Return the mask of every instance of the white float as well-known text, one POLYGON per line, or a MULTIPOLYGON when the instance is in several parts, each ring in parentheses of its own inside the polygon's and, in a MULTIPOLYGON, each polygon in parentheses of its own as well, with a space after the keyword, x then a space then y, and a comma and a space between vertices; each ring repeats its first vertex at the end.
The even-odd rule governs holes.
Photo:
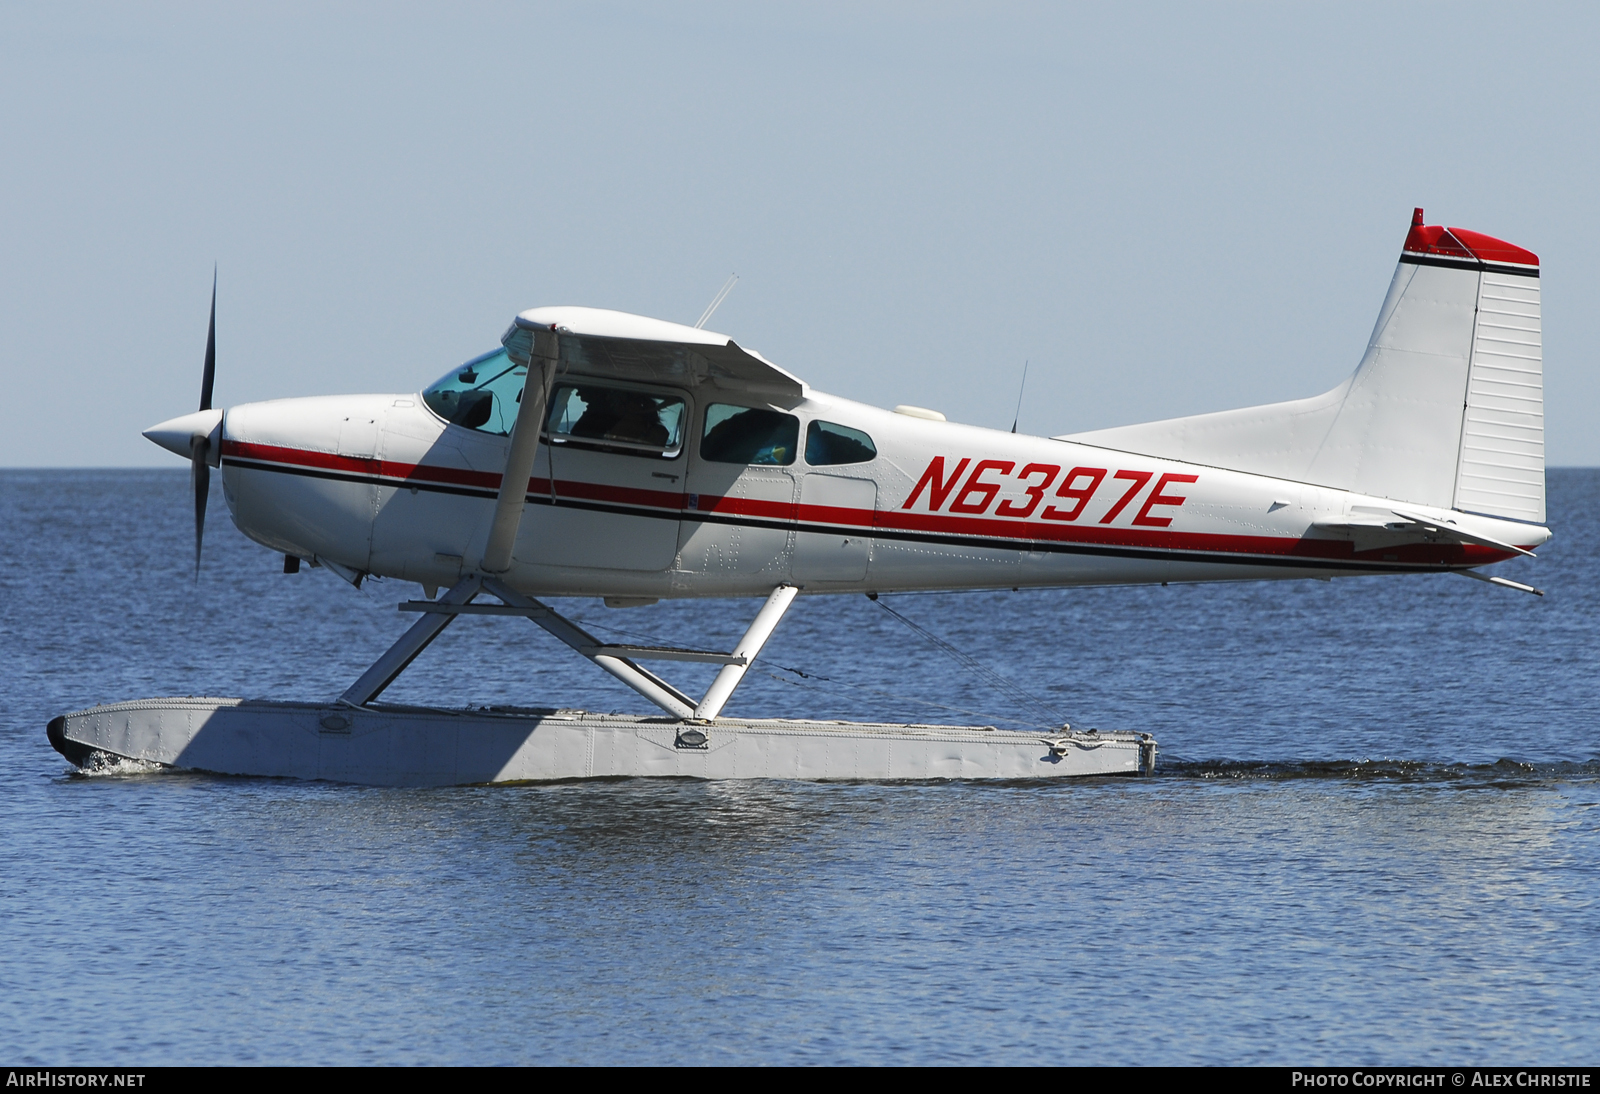
POLYGON ((169 698, 97 706, 53 719, 48 730, 52 746, 80 767, 109 757, 219 774, 296 778, 384 786, 427 786, 639 776, 714 779, 774 778, 816 780, 1022 779, 1147 773, 1155 767, 1156 743, 1150 735, 1125 732, 1024 733, 987 727, 787 720, 729 720, 697 724, 672 719, 566 710, 494 709, 456 711, 385 705, 318 704, 220 698, 169 698))

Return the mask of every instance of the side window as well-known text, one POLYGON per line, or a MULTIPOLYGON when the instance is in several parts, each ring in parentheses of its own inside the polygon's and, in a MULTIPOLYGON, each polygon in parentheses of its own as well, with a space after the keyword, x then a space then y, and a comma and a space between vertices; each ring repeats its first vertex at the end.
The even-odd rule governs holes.
POLYGON ((676 396, 597 385, 564 383, 556 385, 551 394, 545 437, 553 445, 569 444, 630 454, 675 457, 681 450, 686 401, 676 396))
POLYGON ((862 431, 834 423, 814 419, 807 427, 805 455, 806 462, 813 466, 839 465, 866 462, 876 458, 875 446, 869 435, 862 431))
POLYGON ((503 348, 482 355, 453 370, 423 391, 424 403, 447 422, 492 434, 507 435, 512 431, 526 376, 526 368, 514 365, 503 348))
POLYGON ((716 462, 761 465, 789 465, 795 461, 798 445, 798 417, 775 411, 723 404, 712 404, 707 408, 700 451, 701 459, 716 462))

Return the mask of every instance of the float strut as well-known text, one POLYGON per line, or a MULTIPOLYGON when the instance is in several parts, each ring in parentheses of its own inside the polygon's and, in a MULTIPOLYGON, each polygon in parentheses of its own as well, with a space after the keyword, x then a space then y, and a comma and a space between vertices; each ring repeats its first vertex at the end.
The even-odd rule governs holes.
POLYGON ((733 651, 733 656, 743 659, 741 663, 728 664, 722 668, 693 714, 693 718, 707 720, 716 718, 732 694, 795 598, 798 589, 791 585, 779 585, 770 595, 765 604, 733 651))
POLYGON ((522 610, 530 620, 674 717, 686 720, 694 715, 694 700, 658 677, 642 668, 627 657, 595 652, 605 646, 598 639, 537 600, 520 594, 493 578, 484 578, 483 589, 502 600, 505 604, 522 610))
POLYGON ((371 701, 401 673, 458 614, 515 614, 524 616, 677 719, 710 721, 717 717, 793 601, 799 589, 786 584, 773 590, 731 655, 670 648, 604 644, 576 624, 534 598, 523 595, 493 577, 476 575, 460 582, 438 600, 405 602, 399 608, 425 613, 340 699, 357 707, 371 701), (659 677, 638 665, 631 657, 718 663, 723 666, 700 704, 659 677), (469 603, 482 591, 501 599, 503 606, 474 606, 469 603))
MULTIPOLYGON (((361 706, 373 701, 457 616, 447 613, 430 613, 422 616, 348 689, 342 694, 339 701, 348 705, 361 706)), ((468 604, 482 589, 482 578, 474 575, 460 581, 444 594, 437 603, 456 605, 468 604)))

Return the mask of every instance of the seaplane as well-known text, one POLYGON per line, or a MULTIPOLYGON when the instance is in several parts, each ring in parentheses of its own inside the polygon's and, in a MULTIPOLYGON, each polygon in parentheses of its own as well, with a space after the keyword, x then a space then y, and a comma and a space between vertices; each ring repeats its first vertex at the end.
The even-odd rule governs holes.
POLYGON ((1530 251, 1474 231, 1426 224, 1417 208, 1363 357, 1343 384, 1312 398, 1051 437, 979 428, 912 405, 883 409, 824 393, 730 337, 696 326, 582 306, 537 307, 517 315, 494 349, 465 361, 419 392, 294 398, 214 408, 216 280, 198 410, 145 430, 148 439, 191 462, 197 575, 211 469, 220 469, 228 510, 242 534, 283 558, 285 573, 318 567, 356 586, 372 574, 419 585, 426 595, 398 605, 418 618, 342 695, 322 703, 185 697, 114 703, 56 717, 46 729, 53 747, 80 766, 100 756, 223 773, 413 786, 627 776, 830 779, 1032 778, 1150 772, 1157 746, 1148 733, 728 718, 722 711, 797 596, 1453 573, 1529 594, 1540 590, 1482 570, 1546 543, 1539 259, 1530 251), (456 618, 467 613, 527 618, 660 710, 649 716, 539 708, 444 710, 381 703, 381 693, 456 618), (557 597, 595 597, 620 610, 688 597, 760 604, 740 641, 728 652, 604 642, 543 602, 557 597), (678 661, 717 665, 709 690, 695 699, 643 665, 678 661))

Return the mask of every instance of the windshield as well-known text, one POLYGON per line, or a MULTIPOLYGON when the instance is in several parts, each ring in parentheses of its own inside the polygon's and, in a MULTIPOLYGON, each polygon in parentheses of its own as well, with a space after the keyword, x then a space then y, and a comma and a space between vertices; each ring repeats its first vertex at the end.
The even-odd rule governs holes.
POLYGON ((479 356, 453 370, 424 390, 423 399, 427 406, 448 422, 492 434, 509 435, 514 424, 526 377, 526 367, 514 365, 502 347, 479 356))

